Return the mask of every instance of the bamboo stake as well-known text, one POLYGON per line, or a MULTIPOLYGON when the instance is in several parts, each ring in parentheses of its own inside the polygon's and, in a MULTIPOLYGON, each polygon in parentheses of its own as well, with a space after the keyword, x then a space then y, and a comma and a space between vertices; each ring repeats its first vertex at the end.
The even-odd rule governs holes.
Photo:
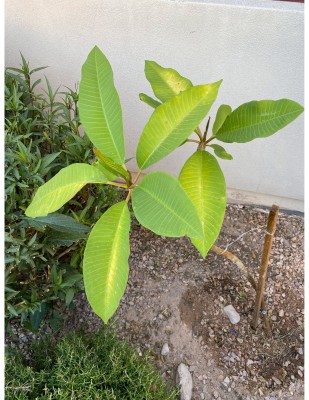
MULTIPOLYGON (((278 216, 279 210, 279 206, 273 205, 269 213, 267 227, 267 231, 265 235, 263 251, 262 255, 261 266, 259 272, 259 278, 256 295, 255 308, 251 325, 253 329, 257 328, 259 316, 261 311, 265 311, 264 296, 265 285, 267 274, 269 261, 274 234, 275 233, 278 216)), ((267 314, 264 313, 263 316, 267 314)))

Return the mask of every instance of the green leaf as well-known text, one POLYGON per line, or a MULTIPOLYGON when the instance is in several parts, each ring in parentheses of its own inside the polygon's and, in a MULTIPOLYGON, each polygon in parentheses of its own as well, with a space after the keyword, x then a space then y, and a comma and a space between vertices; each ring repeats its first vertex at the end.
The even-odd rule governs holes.
POLYGON ((163 102, 169 101, 170 99, 193 86, 190 80, 181 76, 176 70, 169 68, 164 68, 155 62, 145 60, 145 74, 147 79, 151 85, 154 93, 157 98, 163 102))
POLYGON ((87 238, 87 234, 86 233, 82 233, 72 232, 71 233, 67 232, 62 232, 52 231, 50 232, 45 234, 46 242, 55 244, 61 246, 66 246, 66 247, 70 246, 74 243, 87 238))
POLYGON ((83 269, 84 282, 86 294, 88 300, 95 313, 102 318, 105 323, 109 320, 116 310, 123 295, 125 290, 128 277, 128 259, 130 251, 129 243, 130 215, 128 208, 127 203, 123 201, 112 206, 106 211, 95 225, 92 230, 86 245, 84 256, 83 269))
POLYGON ((42 66, 44 67, 39 67, 34 69, 30 71, 30 75, 34 73, 35 72, 37 72, 44 69, 48 68, 48 66, 42 66))
POLYGON ((232 112, 232 108, 228 105, 222 104, 219 108, 216 115, 215 122, 214 122, 212 131, 214 136, 215 136, 227 117, 232 112))
POLYGON ((103 183, 107 181, 106 177, 96 168, 87 164, 77 163, 64 168, 59 172, 55 176, 37 190, 34 198, 31 203, 25 211, 26 215, 33 218, 36 217, 46 216, 48 214, 57 210, 73 197, 82 187, 89 183, 103 183))
POLYGON ((37 237, 37 233, 35 233, 32 238, 31 238, 27 244, 28 247, 31 247, 34 243, 35 242, 37 237))
POLYGON ((47 167, 62 153, 60 152, 55 153, 49 154, 43 157, 40 166, 40 171, 44 170, 47 167))
POLYGON ((103 161, 99 160, 97 162, 93 162, 91 165, 96 168, 97 168, 105 175, 108 180, 108 181, 112 182, 116 180, 118 177, 118 173, 117 175, 112 173, 104 167, 103 161))
POLYGON ((224 176, 215 157, 204 151, 197 151, 187 160, 181 171, 179 179, 182 186, 195 206, 203 227, 203 240, 191 238, 192 242, 204 258, 209 250, 216 239, 220 231, 224 217, 226 204, 226 188, 224 176))
POLYGON ((163 103, 161 103, 147 95, 143 93, 140 93, 139 96, 140 100, 144 102, 153 108, 157 108, 158 106, 162 104, 163 103))
POLYGON ((219 81, 212 84, 202 85, 193 87, 181 93, 159 107, 154 111, 150 119, 146 125, 140 138, 137 149, 137 162, 140 169, 144 169, 165 157, 183 143, 205 117, 211 107, 217 96, 219 87, 222 81, 219 81))
POLYGON ((232 160, 233 158, 231 154, 227 153, 225 149, 222 146, 215 144, 211 145, 208 146, 214 149, 214 152, 219 158, 227 160, 232 160))
POLYGON ((112 69, 107 59, 96 45, 91 52, 82 68, 82 76, 80 84, 79 101, 79 107, 80 119, 86 132, 90 139, 98 149, 119 164, 123 164, 125 154, 123 130, 121 105, 118 94, 114 85, 112 69))
POLYGON ((109 171, 111 173, 116 175, 117 176, 122 176, 129 185, 131 182, 131 177, 129 172, 124 168, 120 165, 116 163, 111 159, 103 154, 101 151, 95 148, 93 150, 98 159, 102 161, 103 167, 109 171))
POLYGON ((271 100, 251 101, 240 106, 230 114, 216 134, 216 138, 221 141, 229 143, 235 142, 240 143, 248 142, 257 138, 267 137, 273 134, 287 125, 299 116, 304 110, 302 106, 292 100, 284 99, 275 101, 271 100))
POLYGON ((44 217, 40 217, 32 218, 27 219, 27 223, 35 228, 43 228, 47 226, 58 232, 71 233, 82 234, 86 234, 90 231, 89 227, 76 221, 74 218, 58 213, 52 213, 44 217))
POLYGON ((38 330, 40 326, 46 315, 47 311, 47 305, 45 302, 41 303, 41 304, 39 309, 34 311, 35 312, 30 313, 30 321, 33 328, 36 332, 38 330))
POLYGON ((16 317, 18 317, 18 313, 12 304, 11 304, 7 302, 7 304, 6 302, 7 308, 10 313, 11 314, 16 317))
POLYGON ((132 192, 132 204, 134 213, 138 221, 147 228, 159 235, 175 237, 179 237, 185 235, 202 238, 202 227, 198 216, 193 204, 181 186, 178 180, 164 172, 157 171, 147 174, 142 181, 132 192))
POLYGON ((66 273, 65 278, 62 284, 61 283, 61 288, 70 287, 74 286, 75 285, 82 280, 82 274, 75 272, 73 268, 69 265, 70 266, 66 266, 66 268, 69 273, 68 277, 66 273), (70 270, 71 268, 71 272, 70 270))
POLYGON ((67 306, 69 306, 73 299, 75 294, 75 290, 71 288, 66 292, 65 302, 67 306))

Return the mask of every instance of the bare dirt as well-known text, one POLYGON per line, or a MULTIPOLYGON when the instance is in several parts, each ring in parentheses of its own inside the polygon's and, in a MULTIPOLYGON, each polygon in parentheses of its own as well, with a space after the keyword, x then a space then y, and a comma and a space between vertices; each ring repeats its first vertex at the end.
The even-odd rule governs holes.
MULTIPOLYGON (((255 292, 237 267, 225 258, 210 251, 204 261, 187 238, 166 238, 157 236, 136 224, 132 227, 131 239, 130 274, 126 293, 112 322, 120 337, 127 339, 141 354, 149 350, 163 377, 175 383, 175 372, 179 363, 183 362, 188 366, 192 374, 194 390, 193 399, 269 400, 284 399, 303 399, 304 351, 304 221, 302 217, 280 213, 270 260, 265 298, 272 329, 271 335, 267 336, 261 322, 255 331, 250 327, 255 299, 255 292), (240 315, 240 322, 233 326, 223 311, 223 307, 231 303, 240 315), (167 342, 170 351, 166 356, 161 355, 162 347, 167 342)), ((222 248, 227 248, 240 258, 249 269, 252 275, 257 279, 268 214, 267 210, 250 206, 229 205, 221 232, 216 244, 222 248)), ((68 313, 65 330, 77 329, 81 327, 87 331, 93 331, 102 326, 102 322, 91 311, 83 293, 74 300, 76 308, 68 313)))

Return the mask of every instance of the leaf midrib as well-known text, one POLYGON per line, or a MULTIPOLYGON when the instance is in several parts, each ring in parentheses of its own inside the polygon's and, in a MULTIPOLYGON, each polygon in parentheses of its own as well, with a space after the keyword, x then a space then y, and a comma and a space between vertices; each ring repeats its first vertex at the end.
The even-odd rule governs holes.
MULTIPOLYGON (((173 209, 169 207, 162 201, 157 197, 152 195, 152 192, 149 191, 144 188, 139 186, 138 188, 142 190, 148 194, 152 198, 155 200, 157 200, 158 203, 162 205, 180 220, 185 223, 186 226, 191 228, 192 230, 192 226, 188 224, 188 222, 176 213, 173 209)), ((194 227, 193 230, 197 233, 198 233, 194 227)), ((186 232, 187 235, 190 232, 186 232)), ((190 198, 189 201, 191 201, 190 198)))
MULTIPOLYGON (((41 192, 41 196, 44 197, 48 195, 48 196, 54 193, 65 190, 71 186, 80 186, 80 185, 84 186, 87 184, 95 183, 100 184, 102 184, 106 182, 107 181, 102 182, 102 181, 93 180, 88 180, 84 182, 83 182, 67 184, 68 185, 62 185, 62 186, 52 190, 48 191, 48 193, 45 192, 46 188, 44 188, 45 189, 44 192, 41 192)), ((43 189, 43 185, 42 187, 43 189)))
MULTIPOLYGON (((152 149, 154 150, 150 153, 141 167, 141 169, 143 169, 145 165, 153 156, 154 154, 157 150, 160 147, 167 141, 169 137, 173 135, 174 133, 188 116, 188 114, 186 114, 186 116, 180 120, 180 121, 164 138, 161 142, 159 142, 157 146, 152 149)), ((205 100, 205 97, 203 97, 196 105, 195 107, 191 109, 190 114, 194 112, 205 100)), ((184 140, 182 137, 181 140, 178 142, 180 143, 184 140)), ((189 131, 188 136, 192 133, 190 132, 189 131)), ((209 104, 207 103, 205 103, 205 106, 209 104)))
MULTIPOLYGON (((124 229, 122 227, 123 223, 122 219, 127 206, 124 203, 121 213, 120 213, 117 226, 113 236, 115 238, 112 243, 110 256, 108 260, 111 262, 107 263, 113 267, 111 268, 113 277, 114 277, 117 270, 117 264, 118 266, 117 260, 119 256, 118 255, 118 248, 121 248, 121 242, 122 236, 117 233, 120 232, 124 229)), ((111 273, 109 273, 107 278, 106 289, 107 295, 103 296, 104 308, 109 308, 108 305, 108 300, 106 305, 106 300, 107 298, 111 298, 110 293, 112 286, 109 281, 113 280, 110 277, 111 273)))
MULTIPOLYGON (((112 132, 109 121, 106 115, 106 113, 103 106, 104 105, 103 98, 101 91, 101 87, 99 84, 98 66, 97 63, 97 51, 95 51, 95 69, 99 94, 101 106, 105 121, 108 128, 109 133, 112 140, 112 142, 120 161, 122 162, 123 161, 118 150, 118 148, 116 145, 112 132)), ((113 74, 111 74, 112 76, 113 78, 113 74)), ((112 82, 111 82, 112 84, 114 83, 112 82)))

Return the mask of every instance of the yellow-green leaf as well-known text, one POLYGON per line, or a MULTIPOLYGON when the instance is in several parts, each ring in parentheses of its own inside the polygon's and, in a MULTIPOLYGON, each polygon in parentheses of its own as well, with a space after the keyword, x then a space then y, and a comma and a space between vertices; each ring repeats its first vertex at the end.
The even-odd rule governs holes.
POLYGON ((147 95, 143 93, 140 93, 139 96, 140 100, 144 102, 153 108, 157 108, 158 106, 162 104, 163 103, 161 103, 147 95))
POLYGON ((142 181, 132 192, 132 204, 134 213, 138 221, 147 228, 159 235, 177 237, 186 235, 199 238, 203 237, 201 224, 195 208, 190 199, 181 186, 178 180, 164 172, 158 171, 147 174, 142 181))
POLYGON ((213 145, 209 145, 209 147, 213 148, 214 152, 216 155, 218 157, 225 160, 232 160, 233 158, 231 154, 227 153, 225 149, 221 146, 216 144, 211 144, 213 145))
POLYGON ((95 148, 93 150, 98 159, 102 162, 104 168, 114 175, 123 177, 128 184, 131 182, 131 177, 130 172, 120 165, 116 163, 111 159, 105 155, 99 150, 95 148))
POLYGON ((84 255, 83 268, 83 273, 86 296, 94 312, 107 323, 115 312, 125 291, 129 273, 128 261, 130 250, 129 242, 130 220, 130 214, 128 209, 127 202, 123 201, 112 206, 106 211, 92 229, 87 242, 84 255))
POLYGON ((149 61, 145 60, 145 74, 147 79, 151 85, 154 93, 157 98, 163 102, 169 101, 173 97, 186 90, 193 86, 191 81, 187 78, 183 77, 175 70, 171 68, 166 68, 162 67, 154 61, 149 61))
POLYGON ((218 140, 229 143, 235 142, 240 143, 248 142, 258 138, 268 137, 284 127, 297 118, 304 110, 300 104, 288 99, 282 99, 277 101, 269 100, 253 101, 241 105, 230 114, 228 115, 223 124, 217 132, 216 137, 218 140))
POLYGON ((220 167, 215 157, 205 151, 197 151, 187 160, 182 169, 179 178, 181 184, 195 206, 203 228, 203 240, 191 238, 192 243, 196 247, 203 257, 205 257, 219 234, 224 217, 226 204, 226 190, 225 179, 220 167))
POLYGON ((26 215, 33 218, 45 216, 52 212, 56 211, 64 205, 68 201, 84 186, 89 183, 105 183, 107 180, 100 170, 90 165, 81 163, 76 163, 64 168, 60 171, 52 178, 38 189, 31 203, 25 211, 26 215))
POLYGON ((79 99, 79 107, 80 119, 87 134, 90 139, 98 149, 119 164, 122 165, 124 162, 125 151, 122 118, 122 112, 119 97, 114 84, 112 69, 109 62, 105 56, 97 46, 94 46, 82 68, 82 76, 80 84, 79 99))
POLYGON ((219 108, 216 115, 215 121, 213 125, 213 130, 212 128, 213 135, 216 135, 218 131, 223 124, 228 115, 231 114, 232 110, 232 108, 228 105, 222 104, 219 108))
POLYGON ((144 169, 165 157, 183 143, 205 117, 211 107, 217 96, 218 90, 222 81, 219 81, 214 83, 205 85, 195 86, 181 93, 165 103, 156 108, 145 127, 139 141, 137 149, 137 162, 140 169, 144 169))

